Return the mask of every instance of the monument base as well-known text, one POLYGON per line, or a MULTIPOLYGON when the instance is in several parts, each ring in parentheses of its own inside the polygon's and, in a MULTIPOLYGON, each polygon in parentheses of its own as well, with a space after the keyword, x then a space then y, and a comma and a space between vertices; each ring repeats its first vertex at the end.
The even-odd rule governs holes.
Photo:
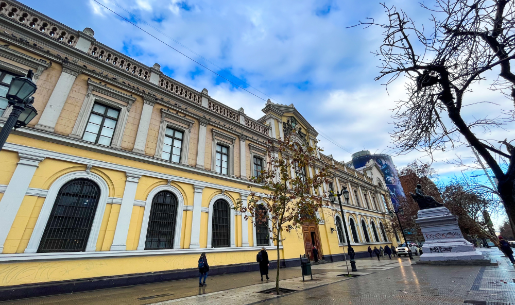
POLYGON ((423 253, 420 258, 418 264, 467 265, 490 265, 492 264, 480 251, 476 250, 472 244, 464 239, 458 224, 457 218, 445 207, 439 207, 427 209, 419 210, 417 222, 420 226, 425 239, 425 242, 422 248, 423 253))

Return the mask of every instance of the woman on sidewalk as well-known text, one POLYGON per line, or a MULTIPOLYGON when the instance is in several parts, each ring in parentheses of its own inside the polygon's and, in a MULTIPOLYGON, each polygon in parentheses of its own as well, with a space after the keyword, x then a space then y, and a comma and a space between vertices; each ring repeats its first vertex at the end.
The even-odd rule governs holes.
POLYGON ((384 249, 384 253, 388 255, 389 257, 390 260, 391 258, 391 254, 392 252, 389 246, 387 244, 384 249))
POLYGON ((396 248, 392 245, 391 249, 392 251, 393 256, 396 257, 397 256, 397 252, 396 248))
POLYGON ((378 261, 380 261, 380 251, 376 248, 378 247, 374 247, 373 253, 374 251, 374 253, 377 257, 378 261))
POLYGON ((205 253, 202 253, 198 261, 199 275, 199 287, 206 285, 206 281, 209 269, 209 267, 205 253), (203 278, 203 282, 202 280, 203 278))
POLYGON ((368 252, 370 256, 371 259, 372 257, 372 250, 370 246, 368 246, 368 252))
POLYGON ((267 280, 269 280, 268 274, 269 262, 268 255, 266 250, 263 246, 262 249, 259 253, 258 252, 257 259, 259 265, 261 277, 261 281, 263 281, 263 275, 265 275, 267 280))
POLYGON ((380 255, 383 256, 384 256, 384 249, 381 245, 379 251, 380 251, 380 255))

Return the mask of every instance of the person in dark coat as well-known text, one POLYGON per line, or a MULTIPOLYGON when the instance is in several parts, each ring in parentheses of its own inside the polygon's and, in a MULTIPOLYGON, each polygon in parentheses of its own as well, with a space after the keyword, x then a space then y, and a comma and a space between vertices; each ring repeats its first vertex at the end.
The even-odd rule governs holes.
POLYGON ((319 262, 318 261, 318 250, 315 245, 314 245, 312 249, 312 251, 314 258, 315 263, 319 262))
POLYGON ((261 281, 263 281, 263 275, 265 275, 267 280, 269 280, 268 274, 269 262, 268 255, 266 249, 263 247, 261 251, 258 254, 257 258, 259 265, 261 277, 261 281))
POLYGON ((388 255, 391 260, 391 256, 392 252, 389 246, 387 244, 384 249, 384 253, 388 255))
POLYGON ((392 251, 392 253, 394 257, 397 256, 397 252, 396 248, 392 245, 391 249, 392 251))
POLYGON ((378 260, 379 262, 380 260, 380 250, 376 248, 378 247, 374 247, 373 253, 377 256, 378 260))
POLYGON ((372 252, 373 252, 370 246, 368 248, 368 252, 371 258, 372 258, 372 252))
POLYGON ((515 264, 515 261, 513 255, 513 251, 510 246, 508 242, 505 240, 504 240, 502 236, 497 237, 499 238, 500 248, 503 253, 509 258, 512 264, 515 264))
POLYGON ((198 261, 199 275, 199 287, 206 285, 206 281, 209 269, 209 267, 205 253, 202 253, 198 261), (202 280, 203 278, 203 282, 202 280))

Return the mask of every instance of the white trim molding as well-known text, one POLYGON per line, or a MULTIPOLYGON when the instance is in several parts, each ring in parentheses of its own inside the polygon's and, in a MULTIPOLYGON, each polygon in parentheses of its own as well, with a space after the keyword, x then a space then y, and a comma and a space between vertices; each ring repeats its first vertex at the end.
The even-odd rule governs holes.
POLYGON ((235 219, 235 215, 234 204, 231 198, 224 194, 218 194, 213 197, 209 203, 208 228, 207 244, 207 248, 212 248, 212 226, 213 210, 213 206, 215 202, 219 199, 225 200, 229 204, 230 210, 230 247, 235 247, 235 238, 236 232, 235 219))
POLYGON ((218 144, 229 147, 228 174, 228 176, 234 176, 234 166, 235 162, 234 153, 234 145, 237 138, 214 128, 212 128, 212 147, 211 170, 216 172, 216 147, 218 144))
MULTIPOLYGON (((180 163, 188 166, 188 162, 190 139, 190 135, 194 122, 194 120, 181 116, 163 108, 161 108, 161 121, 158 135, 158 139, 157 143, 156 150, 154 157, 157 158, 162 159, 162 156, 166 131, 165 129, 169 127, 183 132, 183 136, 181 150, 180 163)), ((165 160, 167 162, 171 162, 173 161, 165 160)))
POLYGON ((68 182, 76 179, 83 178, 91 180, 99 186, 100 190, 100 195, 94 218, 88 239, 85 252, 93 252, 95 251, 101 224, 105 209, 109 192, 109 187, 103 178, 93 173, 86 171, 76 171, 64 175, 58 178, 51 186, 47 195, 26 249, 25 248, 25 253, 36 253, 40 243, 58 194, 61 188, 68 182))
POLYGON ((162 185, 155 188, 148 194, 145 206, 142 224, 140 232, 140 236, 138 245, 137 250, 145 250, 145 245, 148 227, 148 224, 152 207, 152 202, 154 198, 159 192, 164 191, 168 191, 172 193, 176 196, 178 202, 177 209, 175 227, 173 249, 180 249, 181 234, 182 228, 182 222, 184 206, 184 199, 182 194, 176 187, 169 185, 162 185))

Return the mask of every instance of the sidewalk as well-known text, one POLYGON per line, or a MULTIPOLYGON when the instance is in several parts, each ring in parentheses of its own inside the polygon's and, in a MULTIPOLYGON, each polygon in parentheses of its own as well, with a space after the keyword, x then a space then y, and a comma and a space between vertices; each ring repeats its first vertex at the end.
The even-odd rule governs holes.
POLYGON ((418 260, 417 256, 412 262, 408 258, 378 259, 357 259, 358 277, 352 278, 337 276, 346 273, 346 262, 331 263, 313 266, 313 282, 308 278, 302 283, 300 267, 281 269, 281 287, 295 290, 295 292, 278 298, 274 296, 256 292, 275 287, 275 270, 270 270, 271 281, 260 282, 259 272, 231 274, 208 277, 207 287, 202 288, 198 287, 198 279, 191 279, 125 287, 62 295, 5 302, 11 304, 174 304, 250 304, 254 303, 273 304, 382 304, 464 304, 467 300, 471 304, 484 304, 488 301, 498 304, 515 304, 515 269, 498 249, 487 250, 493 259, 499 261, 499 267, 411 265, 418 260))

